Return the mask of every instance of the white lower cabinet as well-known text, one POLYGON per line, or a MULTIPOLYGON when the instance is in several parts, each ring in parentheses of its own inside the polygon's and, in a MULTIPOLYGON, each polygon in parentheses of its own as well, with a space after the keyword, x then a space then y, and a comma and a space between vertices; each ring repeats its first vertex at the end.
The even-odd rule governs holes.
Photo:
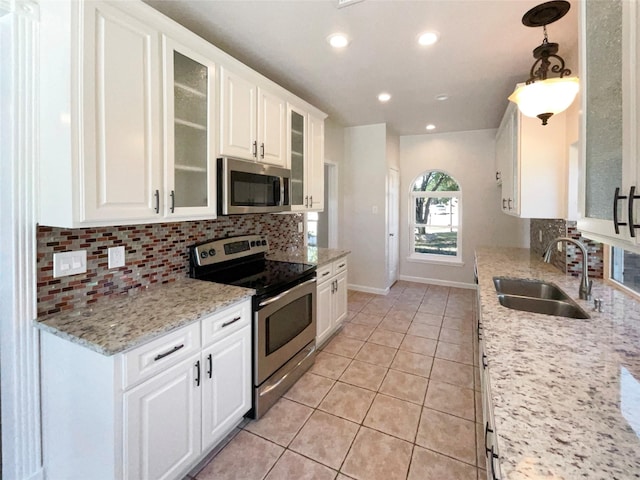
POLYGON ((481 333, 478 338, 479 340, 479 361, 481 382, 482 408, 483 417, 486 465, 487 480, 500 480, 502 477, 500 468, 497 436, 493 413, 489 375, 489 369, 484 340, 481 333))
POLYGON ((344 257, 317 269, 317 327, 316 344, 320 345, 330 337, 341 325, 344 320, 347 316, 347 259, 344 257))
POLYGON ((141 479, 165 479, 176 478, 179 473, 184 471, 200 454, 200 414, 201 404, 200 389, 195 388, 197 355, 173 368, 156 376, 124 394, 124 440, 125 478, 130 480, 141 479))
POLYGON ((247 300, 154 340, 130 351, 112 356, 106 356, 51 334, 42 334, 42 398, 43 450, 45 473, 47 479, 83 480, 89 478, 93 480, 158 480, 181 479, 223 438, 238 424, 251 405, 251 306, 247 300))

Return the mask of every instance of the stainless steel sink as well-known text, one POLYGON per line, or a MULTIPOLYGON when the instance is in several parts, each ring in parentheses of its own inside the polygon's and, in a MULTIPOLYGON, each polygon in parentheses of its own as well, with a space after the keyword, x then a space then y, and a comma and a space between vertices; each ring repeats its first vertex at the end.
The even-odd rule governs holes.
POLYGON ((566 300, 571 298, 554 284, 535 280, 519 279, 504 277, 494 277, 494 284, 497 292, 503 294, 530 297, 543 299, 566 300))
POLYGON ((519 279, 504 277, 494 277, 494 283, 501 305, 521 311, 581 319, 586 319, 591 317, 563 291, 553 283, 534 280, 519 279))

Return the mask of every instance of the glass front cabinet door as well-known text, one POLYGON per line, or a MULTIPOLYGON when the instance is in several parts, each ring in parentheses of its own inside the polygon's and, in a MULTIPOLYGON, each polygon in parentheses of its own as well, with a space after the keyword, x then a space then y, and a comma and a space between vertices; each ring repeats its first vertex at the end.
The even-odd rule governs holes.
POLYGON ((292 210, 306 210, 308 207, 308 197, 306 181, 307 171, 306 121, 306 113, 298 110, 289 104, 287 109, 288 117, 288 129, 287 127, 288 138, 289 158, 291 174, 291 198, 292 210))
POLYGON ((636 80, 637 40, 637 5, 633 2, 611 0, 606 2, 582 2, 580 23, 581 41, 581 86, 582 106, 581 129, 581 206, 578 227, 586 236, 601 242, 626 247, 640 244, 637 239, 640 234, 640 228, 633 228, 640 218, 640 201, 637 178, 637 138, 636 101, 638 84, 636 80))
POLYGON ((215 99, 215 65, 204 56, 165 37, 164 42, 164 64, 165 86, 164 99, 165 141, 164 145, 165 163, 165 216, 169 218, 181 217, 198 218, 214 218, 216 213, 215 178, 215 117, 214 113, 215 99))

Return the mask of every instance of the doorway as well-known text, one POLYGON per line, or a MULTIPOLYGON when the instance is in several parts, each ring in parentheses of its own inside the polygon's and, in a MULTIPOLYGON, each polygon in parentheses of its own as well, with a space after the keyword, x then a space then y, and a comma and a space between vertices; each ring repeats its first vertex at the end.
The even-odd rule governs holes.
POLYGON ((399 190, 400 186, 399 171, 389 168, 387 180, 387 203, 388 218, 387 233, 388 231, 387 258, 388 262, 387 269, 387 287, 391 287, 396 282, 398 278, 399 248, 399 190))
POLYGON ((315 246, 325 248, 337 248, 338 228, 338 168, 337 164, 325 162, 324 169, 324 195, 325 203, 323 212, 310 212, 306 214, 306 242, 308 246, 315 246))

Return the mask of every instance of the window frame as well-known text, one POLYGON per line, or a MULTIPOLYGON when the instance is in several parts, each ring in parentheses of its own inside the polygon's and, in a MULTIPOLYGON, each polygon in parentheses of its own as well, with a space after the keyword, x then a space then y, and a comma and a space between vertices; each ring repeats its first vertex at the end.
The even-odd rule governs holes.
POLYGON ((410 185, 409 196, 408 220, 409 232, 409 255, 406 261, 420 263, 443 264, 451 266, 463 266, 462 253, 462 214, 463 210, 462 199, 462 189, 459 182, 450 174, 444 170, 436 169, 425 171, 414 177, 410 185), (415 229, 422 225, 417 223, 415 217, 415 206, 417 198, 456 198, 458 203, 457 242, 457 250, 456 255, 448 255, 416 252, 415 229), (418 179, 435 172, 438 172, 446 175, 454 181, 458 186, 458 190, 415 191, 414 186, 418 179))

